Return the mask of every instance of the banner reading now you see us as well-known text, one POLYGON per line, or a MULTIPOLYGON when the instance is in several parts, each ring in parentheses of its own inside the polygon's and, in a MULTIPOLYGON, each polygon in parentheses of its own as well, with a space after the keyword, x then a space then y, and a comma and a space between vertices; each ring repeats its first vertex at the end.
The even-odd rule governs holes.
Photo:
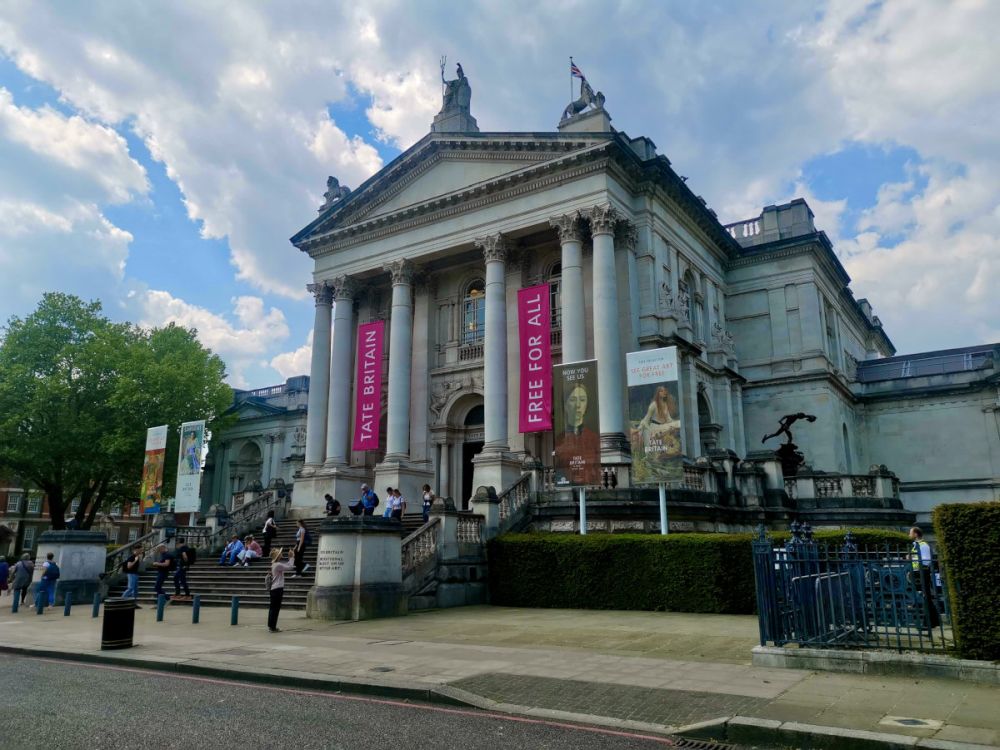
POLYGON ((550 336, 551 318, 549 284, 542 284, 532 287, 518 290, 518 319, 520 350, 520 384, 519 431, 523 433, 551 430, 552 426, 552 369, 550 336))
POLYGON ((378 450, 381 406, 382 361, 383 353, 384 322, 380 320, 358 326, 355 425, 352 446, 353 450, 378 450))

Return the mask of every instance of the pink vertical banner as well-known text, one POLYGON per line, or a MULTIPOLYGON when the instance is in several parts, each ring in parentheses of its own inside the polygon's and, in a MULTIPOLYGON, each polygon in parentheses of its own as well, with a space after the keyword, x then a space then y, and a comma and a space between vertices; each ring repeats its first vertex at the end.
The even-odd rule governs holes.
POLYGON ((355 426, 352 446, 354 450, 379 450, 379 431, 381 408, 381 396, 384 320, 359 325, 358 329, 355 416, 355 426))
POLYGON ((549 284, 541 284, 536 286, 518 290, 518 319, 520 350, 520 380, 519 431, 523 433, 550 430, 552 426, 552 368, 550 334, 551 325, 550 294, 549 284))

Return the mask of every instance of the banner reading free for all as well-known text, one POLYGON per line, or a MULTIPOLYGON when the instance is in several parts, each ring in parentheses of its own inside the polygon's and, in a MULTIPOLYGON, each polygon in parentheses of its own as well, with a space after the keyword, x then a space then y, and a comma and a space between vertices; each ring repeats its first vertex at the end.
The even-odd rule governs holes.
POLYGON ((520 382, 519 431, 523 433, 552 430, 552 369, 550 336, 551 318, 549 284, 542 284, 532 287, 518 290, 518 320, 520 351, 520 382))

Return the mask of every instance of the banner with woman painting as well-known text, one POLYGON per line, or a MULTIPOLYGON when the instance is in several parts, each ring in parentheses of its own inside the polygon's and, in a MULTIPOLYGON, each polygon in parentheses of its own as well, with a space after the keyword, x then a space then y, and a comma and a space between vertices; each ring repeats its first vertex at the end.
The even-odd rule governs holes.
POLYGON ((180 442, 174 512, 198 512, 200 508, 200 494, 201 466, 205 432, 205 420, 182 423, 180 442))
POLYGON ((148 428, 145 449, 145 454, 140 492, 143 514, 155 514, 160 513, 166 443, 168 435, 168 425, 148 428))
POLYGON ((677 357, 676 347, 665 347, 660 349, 631 352, 626 356, 632 462, 632 483, 637 484, 654 484, 674 482, 683 480, 677 357))
POLYGON ((597 366, 596 360, 591 360, 553 366, 554 446, 554 483, 558 486, 583 485, 598 485, 601 480, 597 366))

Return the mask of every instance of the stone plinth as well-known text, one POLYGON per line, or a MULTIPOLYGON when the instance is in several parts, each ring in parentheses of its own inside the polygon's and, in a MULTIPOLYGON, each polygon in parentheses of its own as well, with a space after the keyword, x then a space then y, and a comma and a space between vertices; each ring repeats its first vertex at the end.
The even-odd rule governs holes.
POLYGON ((388 519, 361 516, 354 518, 340 518, 324 522, 320 529, 316 568, 316 585, 308 592, 307 617, 331 620, 361 620, 404 615, 407 611, 407 598, 402 586, 400 523, 388 519))
POLYGON ((54 556, 54 560, 60 569, 60 577, 56 584, 56 604, 63 603, 66 592, 71 592, 75 603, 89 602, 99 589, 101 576, 105 573, 108 540, 104 532, 94 531, 67 530, 63 531, 46 531, 39 538, 33 582, 41 581, 42 565, 50 551, 54 556))
POLYGON ((373 488, 380 498, 380 504, 375 512, 383 513, 387 501, 386 487, 398 488, 407 502, 407 514, 418 513, 422 511, 422 484, 434 484, 433 472, 429 463, 406 460, 394 460, 389 458, 376 466, 373 488))
MULTIPOLYGON (((361 483, 370 482, 363 469, 348 467, 321 467, 306 475, 296 475, 291 504, 287 515, 291 518, 313 518, 317 516, 325 515, 325 494, 330 493, 345 509, 349 503, 359 498, 361 494, 360 487, 361 483)), ((377 488, 380 498, 384 492, 377 488)))

